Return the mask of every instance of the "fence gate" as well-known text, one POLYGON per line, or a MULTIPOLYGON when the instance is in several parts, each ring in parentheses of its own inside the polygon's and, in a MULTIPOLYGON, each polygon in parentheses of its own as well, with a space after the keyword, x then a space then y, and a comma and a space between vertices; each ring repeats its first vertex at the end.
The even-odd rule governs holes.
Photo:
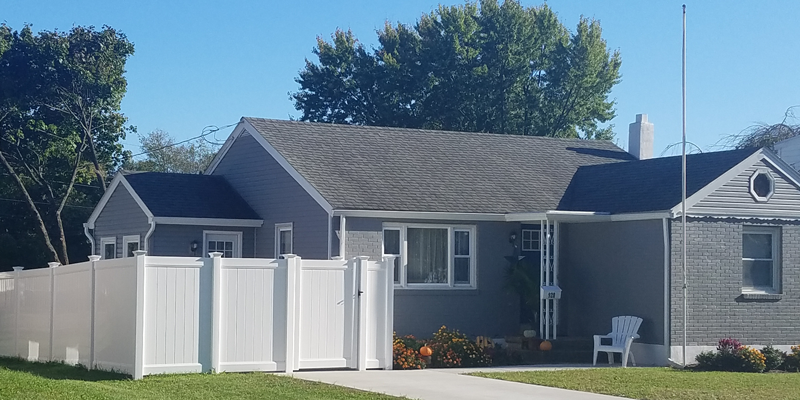
POLYGON ((298 294, 296 336, 297 353, 296 369, 343 368, 363 369, 372 368, 392 368, 392 349, 393 289, 392 275, 387 268, 392 263, 368 261, 367 256, 348 260, 314 261, 288 258, 289 270, 294 262, 298 267, 298 294))

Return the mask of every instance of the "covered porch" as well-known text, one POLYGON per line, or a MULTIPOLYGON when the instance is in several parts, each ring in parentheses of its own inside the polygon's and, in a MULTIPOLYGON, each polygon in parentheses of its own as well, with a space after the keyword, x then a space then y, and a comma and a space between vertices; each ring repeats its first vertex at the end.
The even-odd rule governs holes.
MULTIPOLYGON (((540 286, 536 311, 526 313, 538 317, 538 337, 555 343, 586 342, 595 334, 604 334, 610 330, 612 317, 620 315, 634 315, 644 319, 633 349, 640 364, 663 364, 667 361, 669 330, 669 290, 669 244, 670 236, 668 215, 661 213, 624 214, 616 215, 588 212, 551 211, 546 213, 511 214, 507 216, 510 223, 518 223, 513 255, 506 258, 512 263, 519 263, 538 275, 540 286)), ((520 322, 524 323, 526 302, 521 302, 520 322)))

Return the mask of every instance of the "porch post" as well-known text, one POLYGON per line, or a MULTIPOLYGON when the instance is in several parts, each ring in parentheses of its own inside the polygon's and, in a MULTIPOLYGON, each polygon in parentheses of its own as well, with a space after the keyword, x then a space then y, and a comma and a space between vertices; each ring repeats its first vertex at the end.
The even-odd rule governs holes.
MULTIPOLYGON (((559 240, 559 223, 556 221, 553 222, 553 255, 552 253, 553 264, 552 281, 554 286, 558 286, 558 272, 559 240)), ((557 339, 558 304, 558 299, 552 299, 553 314, 552 316, 553 334, 553 340, 557 339)))

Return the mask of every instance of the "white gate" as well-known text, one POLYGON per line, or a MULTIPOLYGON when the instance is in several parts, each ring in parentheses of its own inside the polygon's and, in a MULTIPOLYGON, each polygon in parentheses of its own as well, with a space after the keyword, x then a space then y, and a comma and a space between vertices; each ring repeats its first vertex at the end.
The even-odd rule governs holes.
POLYGON ((292 254, 281 260, 228 259, 217 256, 210 260, 214 267, 214 333, 212 355, 212 368, 216 371, 295 371, 300 369, 349 368, 357 369, 378 368, 388 369, 392 367, 393 276, 388 268, 393 263, 369 261, 364 257, 348 260, 304 260, 292 254))

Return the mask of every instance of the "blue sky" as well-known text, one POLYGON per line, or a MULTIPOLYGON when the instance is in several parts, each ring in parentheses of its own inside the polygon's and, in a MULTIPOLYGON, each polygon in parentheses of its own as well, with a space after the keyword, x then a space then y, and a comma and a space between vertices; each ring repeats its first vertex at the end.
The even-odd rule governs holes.
MULTIPOLYGON (((127 65, 128 90, 122 109, 141 134, 159 128, 182 140, 200 134, 204 126, 234 124, 242 115, 283 119, 298 115, 288 94, 298 89, 294 80, 315 44, 316 36, 329 37, 336 28, 351 29, 362 42, 370 46, 375 44, 375 31, 387 21, 411 23, 440 4, 431 0, 381 1, 358 0, 338 1, 128 1, 30 1, 0 0, 0 20, 17 29, 30 22, 36 30, 67 30, 74 25, 109 25, 123 31, 135 45, 136 52, 127 65)), ((800 104, 800 52, 795 50, 800 33, 800 1, 739 2, 702 0, 687 2, 688 24, 688 139, 708 151, 725 135, 734 134, 757 122, 779 122, 788 107, 800 104)), ((627 127, 637 113, 647 113, 655 126, 655 155, 661 154, 668 145, 681 141, 681 1, 601 1, 547 1, 565 25, 573 29, 581 15, 600 20, 608 47, 620 50, 622 57, 622 82, 614 88, 611 97, 617 101, 617 116, 613 121, 619 144, 627 149, 627 127)), ((138 140, 128 136, 125 145, 136 153, 138 140)), ((222 139, 231 131, 227 128, 216 136, 222 139)), ((542 3, 523 1, 523 5, 534 6, 542 3)))

